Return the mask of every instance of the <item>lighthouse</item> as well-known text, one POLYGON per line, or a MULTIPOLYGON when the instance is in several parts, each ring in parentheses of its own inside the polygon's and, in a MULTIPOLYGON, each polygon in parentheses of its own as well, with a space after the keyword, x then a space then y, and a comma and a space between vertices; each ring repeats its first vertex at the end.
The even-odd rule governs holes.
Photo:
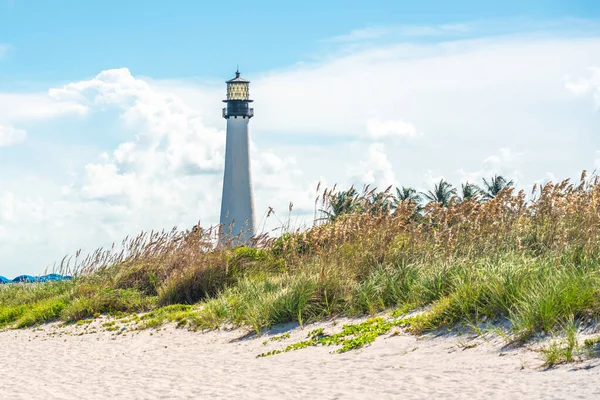
POLYGON ((242 78, 238 69, 233 79, 226 81, 227 86, 226 106, 222 111, 223 118, 227 119, 225 163, 220 219, 220 236, 219 240, 221 244, 228 243, 235 245, 247 245, 255 234, 255 219, 254 200, 250 165, 249 142, 249 122, 255 113, 249 104, 254 100, 249 99, 249 81, 242 78))

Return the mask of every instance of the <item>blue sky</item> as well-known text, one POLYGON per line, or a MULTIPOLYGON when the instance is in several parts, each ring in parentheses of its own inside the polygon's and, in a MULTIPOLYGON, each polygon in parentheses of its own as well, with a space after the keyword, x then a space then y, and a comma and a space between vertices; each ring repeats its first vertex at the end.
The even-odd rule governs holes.
POLYGON ((442 177, 457 185, 497 173, 507 175, 524 188, 544 181, 577 177, 582 170, 600 168, 600 4, 596 1, 434 1, 220 2, 180 1, 56 1, 0 0, 0 276, 35 273, 81 248, 86 252, 149 229, 189 228, 199 220, 205 227, 218 222, 224 150, 224 122, 220 113, 225 86, 239 62, 244 77, 250 78, 256 116, 251 123, 253 172, 259 221, 271 205, 279 216, 259 223, 266 230, 276 229, 287 216, 288 203, 293 202, 292 225, 301 226, 312 218, 316 185, 405 185, 424 190, 442 177))
POLYGON ((511 0, 499 2, 475 1, 376 1, 336 0, 291 2, 234 0, 225 2, 184 0, 165 1, 117 0, 91 1, 63 0, 54 2, 25 0, 0 0, 0 40, 11 46, 0 65, 0 82, 4 87, 15 88, 35 82, 58 82, 95 75, 99 70, 125 66, 135 73, 156 78, 195 77, 213 78, 222 76, 238 63, 250 74, 288 66, 305 60, 320 50, 328 50, 325 40, 361 28, 375 26, 456 24, 481 20, 527 19, 538 21, 568 18, 595 18, 600 16, 600 3, 594 0, 511 0))

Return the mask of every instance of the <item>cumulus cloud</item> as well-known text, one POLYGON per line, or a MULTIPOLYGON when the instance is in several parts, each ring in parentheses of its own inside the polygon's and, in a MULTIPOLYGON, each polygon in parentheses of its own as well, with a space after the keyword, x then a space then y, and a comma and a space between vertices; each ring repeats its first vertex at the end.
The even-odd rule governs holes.
POLYGON ((15 128, 11 126, 0 125, 0 147, 7 147, 18 143, 22 141, 26 138, 26 131, 24 130, 15 128))
MULTIPOLYGON (((45 211, 46 207, 46 201, 40 196, 33 196, 19 197, 11 192, 4 192, 0 198, 0 222, 6 226, 10 223, 12 226, 20 224, 41 223, 47 220, 48 215, 45 211)), ((35 235, 35 232, 26 233, 20 232, 14 239, 32 234, 35 235)))
POLYGON ((517 153, 509 148, 501 148, 498 154, 489 156, 485 159, 483 163, 485 172, 486 171, 509 172, 510 168, 514 168, 515 164, 522 155, 525 155, 522 153, 517 153))
POLYGON ((348 169, 352 176, 352 183, 357 185, 366 184, 372 187, 377 187, 382 190, 386 189, 389 185, 397 185, 393 167, 386 154, 384 144, 380 142, 370 144, 366 152, 366 157, 358 161, 357 165, 348 165, 348 169))
POLYGON ((181 196, 198 192, 198 188, 190 190, 188 186, 194 179, 189 178, 200 175, 214 175, 220 173, 223 164, 224 138, 223 132, 206 126, 196 111, 187 106, 179 97, 155 90, 144 80, 134 77, 127 68, 103 71, 92 79, 68 84, 63 87, 49 90, 50 96, 61 101, 75 102, 92 110, 113 108, 117 110, 125 127, 134 135, 134 139, 120 144, 110 153, 104 153, 97 162, 86 165, 80 193, 84 199, 124 202, 137 207, 153 204, 169 207, 182 201, 181 196))
POLYGON ((565 88, 575 95, 581 96, 590 94, 595 102, 595 107, 600 110, 600 67, 589 67, 589 76, 576 79, 567 74, 565 80, 565 88))
POLYGON ((375 119, 370 119, 367 123, 367 137, 376 140, 391 138, 413 138, 419 136, 419 134, 413 124, 405 122, 401 120, 393 120, 383 121, 375 119))
POLYGON ((0 109, 3 111, 0 114, 0 123, 13 124, 22 124, 29 123, 34 120, 59 117, 73 115, 85 115, 88 109, 86 106, 69 101, 62 101, 58 102, 47 93, 0 93, 0 109))
POLYGON ((502 175, 506 178, 513 181, 518 182, 523 175, 519 169, 519 162, 524 154, 523 152, 516 152, 509 148, 500 148, 498 153, 486 157, 483 161, 480 169, 472 171, 459 170, 460 178, 460 182, 480 183, 483 178, 489 178, 495 174, 502 175))
POLYGON ((69 84, 59 89, 51 89, 49 94, 56 99, 74 101, 83 106, 104 106, 115 107, 121 112, 120 116, 126 127, 136 134, 136 140, 121 144, 114 152, 112 161, 128 168, 135 164, 144 174, 155 174, 165 170, 171 173, 179 172, 185 175, 207 173, 214 173, 222 167, 222 159, 224 140, 218 130, 206 126, 197 112, 189 107, 178 96, 159 92, 151 88, 144 80, 133 77, 127 68, 103 71, 93 79, 69 84))
POLYGON ((280 188, 283 183, 279 179, 283 173, 287 175, 287 182, 292 183, 295 177, 300 177, 304 174, 301 169, 297 166, 296 158, 292 157, 279 156, 271 150, 253 153, 255 156, 252 162, 252 168, 256 177, 258 188, 280 188))
POLYGON ((440 180, 447 180, 447 178, 443 175, 434 174, 432 170, 428 169, 423 175, 423 178, 420 183, 419 187, 422 189, 419 189, 425 191, 432 188, 433 188, 434 185, 440 182, 440 180))

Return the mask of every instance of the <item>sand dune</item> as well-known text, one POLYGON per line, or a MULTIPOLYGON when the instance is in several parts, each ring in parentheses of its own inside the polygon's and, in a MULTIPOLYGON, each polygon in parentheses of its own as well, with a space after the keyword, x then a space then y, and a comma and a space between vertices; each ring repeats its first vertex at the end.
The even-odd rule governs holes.
POLYGON ((304 328, 294 327, 290 330, 291 337, 282 341, 263 344, 268 337, 238 339, 246 333, 241 330, 201 333, 168 327, 159 331, 154 330, 113 332, 98 331, 100 321, 84 326, 61 328, 55 323, 36 329, 0 332, 0 353, 1 399, 173 399, 177 398, 204 399, 421 399, 425 398, 488 399, 555 399, 600 398, 600 359, 560 366, 551 370, 541 370, 539 354, 529 349, 502 349, 503 342, 498 338, 470 338, 466 336, 452 336, 420 338, 404 334, 379 338, 373 345, 357 351, 341 354, 331 354, 333 348, 313 347, 263 358, 255 358, 259 354, 304 339, 308 330, 321 326, 334 331, 340 324, 325 323, 304 328))

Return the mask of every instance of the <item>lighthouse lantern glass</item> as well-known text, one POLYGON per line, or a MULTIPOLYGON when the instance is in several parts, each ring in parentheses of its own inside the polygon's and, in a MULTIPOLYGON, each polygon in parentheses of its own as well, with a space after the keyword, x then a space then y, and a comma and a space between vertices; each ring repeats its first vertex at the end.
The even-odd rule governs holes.
POLYGON ((249 100, 249 87, 248 83, 244 82, 233 82, 228 84, 227 91, 227 100, 249 100))

